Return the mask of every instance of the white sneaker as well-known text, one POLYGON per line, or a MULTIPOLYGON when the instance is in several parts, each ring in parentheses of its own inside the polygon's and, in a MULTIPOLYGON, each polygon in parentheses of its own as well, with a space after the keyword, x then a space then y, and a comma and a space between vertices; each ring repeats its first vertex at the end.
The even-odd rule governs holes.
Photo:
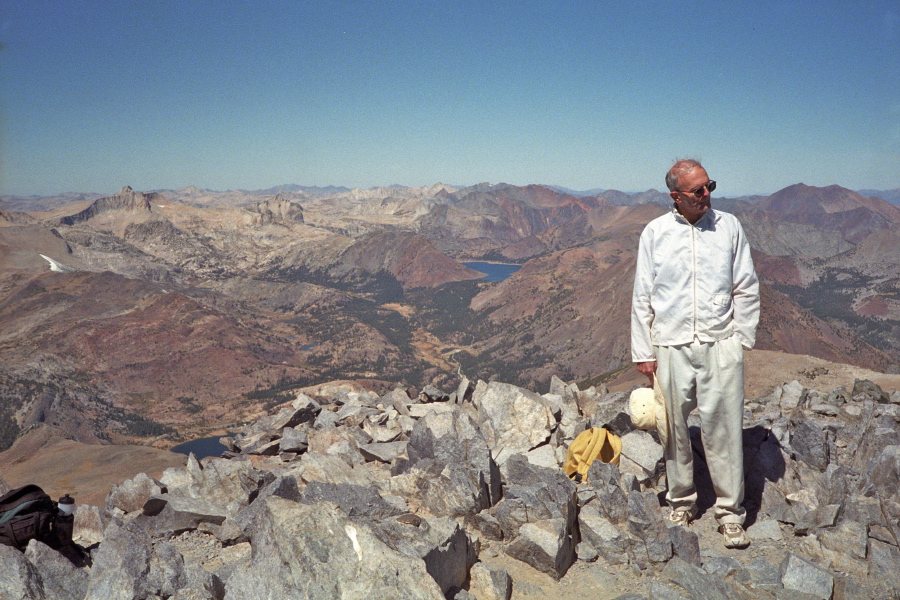
POLYGON ((691 509, 673 509, 669 515, 668 520, 676 524, 687 528, 693 520, 695 515, 691 509))
POLYGON ((749 546, 751 541, 743 526, 737 523, 726 523, 719 526, 719 530, 723 535, 726 548, 743 548, 749 546))

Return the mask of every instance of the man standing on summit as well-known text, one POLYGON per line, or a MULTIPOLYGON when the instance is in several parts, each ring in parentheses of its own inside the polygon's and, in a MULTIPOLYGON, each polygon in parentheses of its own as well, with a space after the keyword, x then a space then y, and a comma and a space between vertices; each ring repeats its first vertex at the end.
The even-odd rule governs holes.
POLYGON ((649 222, 640 238, 632 305, 632 358, 640 372, 652 380, 655 375, 664 394, 668 416, 668 442, 664 450, 668 488, 666 499, 671 509, 669 519, 686 527, 697 514, 697 495, 693 479, 693 457, 687 422, 688 416, 695 407, 700 414, 703 445, 717 500, 713 511, 727 548, 745 547, 751 542, 742 526, 745 518, 742 434, 743 414, 743 348, 753 348, 759 315, 759 286, 744 231, 735 216, 712 209, 710 196, 716 186, 698 160, 678 160, 665 177, 674 205, 670 212, 649 222))

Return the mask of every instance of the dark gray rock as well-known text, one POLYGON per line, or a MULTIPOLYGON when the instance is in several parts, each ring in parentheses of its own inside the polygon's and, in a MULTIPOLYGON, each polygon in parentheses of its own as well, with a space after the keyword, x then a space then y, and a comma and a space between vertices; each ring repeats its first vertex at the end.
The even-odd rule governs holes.
POLYGON ((814 422, 803 417, 801 413, 791 419, 789 428, 790 432, 790 446, 797 459, 820 471, 825 471, 830 459, 829 437, 825 429, 814 422))
POLYGON ((668 528, 662 516, 657 495, 650 491, 644 492, 631 491, 627 497, 628 514, 627 527, 628 531, 638 538, 643 541, 645 553, 648 560, 659 563, 668 561, 673 555, 672 542, 668 532, 668 528))
POLYGON ((791 552, 785 557, 780 566, 781 581, 784 588, 794 590, 808 594, 824 600, 831 600, 834 588, 834 577, 825 570, 791 552))
POLYGON ((603 557, 604 561, 614 565, 621 564, 627 564, 634 555, 633 545, 641 542, 627 533, 624 528, 613 523, 600 510, 599 502, 594 501, 584 506, 579 512, 578 518, 581 541, 579 547, 586 545, 593 549, 595 553, 603 557))
POLYGON ((673 555, 678 557, 688 563, 697 566, 701 566, 701 560, 699 538, 697 534, 687 528, 679 526, 668 527, 667 533, 672 545, 673 555))
POLYGON ((869 380, 862 380, 856 379, 854 383, 851 395, 854 401, 861 401, 870 400, 877 403, 888 404, 891 402, 890 395, 885 392, 880 386, 869 380))
POLYGON ((569 537, 575 535, 575 523, 577 514, 576 485, 561 469, 551 469, 531 464, 521 455, 512 455, 504 467, 504 476, 508 483, 504 489, 504 497, 494 508, 493 513, 502 526, 506 538, 511 539, 516 537, 519 527, 528 522, 535 522, 550 519, 561 519, 565 522, 569 537))
POLYGON ((400 515, 404 512, 384 500, 374 487, 368 486, 362 486, 345 483, 330 483, 313 481, 307 485, 299 501, 304 504, 313 505, 322 502, 329 502, 336 505, 350 517, 362 516, 383 518, 400 515))
POLYGON ((407 471, 392 478, 391 493, 420 500, 434 515, 463 517, 475 514, 494 505, 501 497, 501 476, 488 445, 473 419, 458 406, 451 411, 442 413, 429 413, 416 424, 407 446, 409 460, 407 471))
POLYGON ((610 463, 604 463, 600 461, 593 461, 587 475, 587 485, 591 487, 597 500, 597 510, 613 524, 622 524, 626 522, 628 514, 627 499, 627 492, 632 491, 622 489, 620 473, 618 467, 610 463))
POLYGON ((437 388, 432 385, 426 385, 419 394, 419 401, 423 403, 440 402, 447 402, 450 398, 448 394, 437 388))

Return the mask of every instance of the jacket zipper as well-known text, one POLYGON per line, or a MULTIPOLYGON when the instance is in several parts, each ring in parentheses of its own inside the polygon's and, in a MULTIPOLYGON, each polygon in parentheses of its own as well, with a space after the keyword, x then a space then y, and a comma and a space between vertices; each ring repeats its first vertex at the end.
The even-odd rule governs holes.
POLYGON ((692 262, 692 271, 691 275, 692 283, 692 337, 696 339, 697 335, 697 263, 696 240, 696 229, 694 225, 689 223, 691 230, 692 262))

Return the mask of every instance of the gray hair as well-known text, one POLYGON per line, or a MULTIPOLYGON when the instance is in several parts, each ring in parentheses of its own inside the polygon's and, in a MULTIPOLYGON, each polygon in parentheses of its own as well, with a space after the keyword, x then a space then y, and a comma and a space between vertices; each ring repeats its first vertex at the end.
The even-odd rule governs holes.
POLYGON ((698 167, 703 168, 701 164, 698 160, 690 159, 678 159, 667 173, 665 179, 666 184, 669 191, 676 191, 678 188, 678 181, 680 176, 689 172, 698 167))

